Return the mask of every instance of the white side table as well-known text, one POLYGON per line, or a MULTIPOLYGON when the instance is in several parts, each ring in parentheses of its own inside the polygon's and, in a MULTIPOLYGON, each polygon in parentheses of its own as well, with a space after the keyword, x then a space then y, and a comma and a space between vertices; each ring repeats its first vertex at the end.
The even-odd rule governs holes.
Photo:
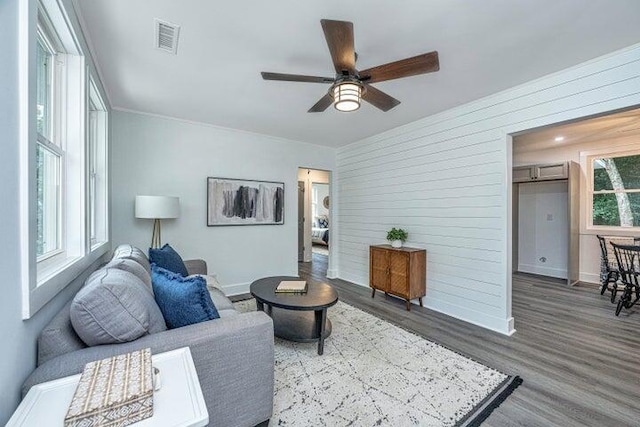
MULTIPOLYGON (((154 392, 154 415, 140 422, 131 425, 138 427, 202 427, 207 425, 209 421, 208 413, 189 347, 184 347, 173 351, 152 355, 153 365, 159 369, 162 386, 160 390, 154 392)), ((12 427, 43 426, 63 426, 65 416, 80 378, 79 374, 72 376, 66 377, 33 386, 23 400, 6 426, 12 427)))

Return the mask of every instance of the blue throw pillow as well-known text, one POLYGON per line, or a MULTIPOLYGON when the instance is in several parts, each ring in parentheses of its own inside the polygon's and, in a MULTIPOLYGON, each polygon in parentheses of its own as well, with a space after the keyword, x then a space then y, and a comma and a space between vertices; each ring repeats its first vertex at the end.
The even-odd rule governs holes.
POLYGON ((207 289, 205 279, 199 275, 186 278, 156 265, 152 263, 152 283, 156 301, 165 320, 167 327, 171 329, 215 319, 220 317, 207 289))
POLYGON ((165 244, 162 248, 158 249, 150 248, 149 253, 150 262, 155 264, 160 267, 175 273, 177 273, 185 277, 189 275, 183 260, 180 256, 169 244, 165 244))

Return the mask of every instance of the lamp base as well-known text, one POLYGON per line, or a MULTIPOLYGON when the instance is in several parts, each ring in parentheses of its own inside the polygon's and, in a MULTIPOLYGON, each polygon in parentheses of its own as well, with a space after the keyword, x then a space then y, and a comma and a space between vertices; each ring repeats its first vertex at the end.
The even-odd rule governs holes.
POLYGON ((156 248, 161 248, 161 230, 160 219, 154 219, 154 222, 152 235, 151 248, 158 249, 156 248))

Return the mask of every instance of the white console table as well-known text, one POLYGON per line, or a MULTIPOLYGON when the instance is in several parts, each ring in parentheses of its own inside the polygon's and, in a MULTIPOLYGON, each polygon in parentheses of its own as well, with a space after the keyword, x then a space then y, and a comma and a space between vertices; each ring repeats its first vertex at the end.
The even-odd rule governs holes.
MULTIPOLYGON (((152 417, 131 425, 138 427, 203 427, 209 423, 209 418, 199 382, 189 348, 186 347, 152 356, 153 365, 160 370, 161 384, 161 389, 154 392, 154 413, 152 417)), ((80 378, 80 374, 66 377, 33 386, 23 400, 7 424, 8 427, 47 426, 63 426, 65 416, 80 378)))

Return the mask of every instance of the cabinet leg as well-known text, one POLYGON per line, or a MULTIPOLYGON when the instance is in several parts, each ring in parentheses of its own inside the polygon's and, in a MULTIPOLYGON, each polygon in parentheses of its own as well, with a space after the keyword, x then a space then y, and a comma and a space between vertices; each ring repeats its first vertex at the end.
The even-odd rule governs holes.
POLYGON ((385 297, 388 297, 388 293, 386 291, 385 293, 385 297))
POLYGON ((375 296, 375 290, 376 292, 375 288, 372 288, 372 293, 371 297, 374 298, 375 296))
POLYGON ((420 307, 424 307, 423 304, 423 297, 419 297, 419 303, 420 307))
POLYGON ((411 304, 410 300, 407 299, 406 302, 406 310, 409 311, 411 310, 411 304))

